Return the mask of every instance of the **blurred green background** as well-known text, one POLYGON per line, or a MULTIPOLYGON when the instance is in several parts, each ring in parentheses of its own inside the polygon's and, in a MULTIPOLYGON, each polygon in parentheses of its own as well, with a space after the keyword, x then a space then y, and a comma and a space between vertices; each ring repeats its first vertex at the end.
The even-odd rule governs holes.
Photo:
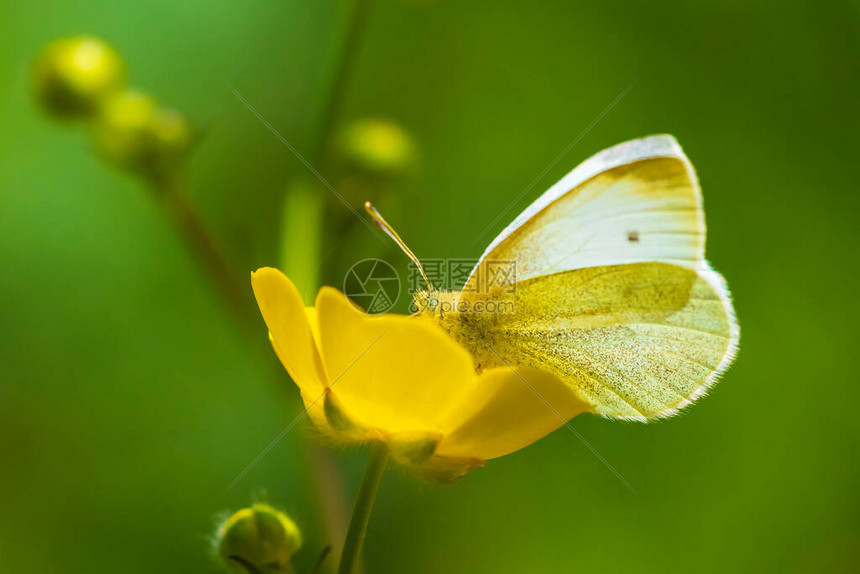
MULTIPOLYGON (((857 131, 860 126, 860 9, 856 2, 569 2, 373 0, 342 91, 339 121, 371 116, 392 117, 411 133, 421 152, 421 170, 396 192, 409 200, 388 217, 421 257, 476 257, 493 236, 472 240, 634 81, 635 85, 493 228, 494 233, 559 177, 593 152, 630 138, 665 132, 675 134, 699 170, 707 205, 709 258, 730 282, 743 330, 739 360, 709 396, 675 419, 644 426, 581 416, 571 423, 639 492, 632 493, 564 428, 525 450, 492 462, 451 486, 426 485, 396 471, 384 478, 364 553, 371 573, 580 572, 854 572, 860 570, 860 482, 856 320, 858 177, 857 131)), ((86 33, 104 37, 122 52, 133 83, 189 116, 207 135, 190 163, 193 199, 241 273, 278 262, 279 210, 287 182, 308 171, 226 88, 228 81, 300 151, 310 152, 321 120, 346 4, 326 1, 178 2, 4 1, 0 4, 0 343, 0 561, 4 572, 218 572, 207 542, 221 512, 245 505, 262 492, 297 519, 309 541, 296 560, 306 571, 324 543, 307 461, 307 432, 292 430, 226 495, 222 491, 300 411, 299 396, 285 374, 270 370, 252 340, 235 328, 207 278, 156 205, 136 181, 101 164, 81 131, 49 122, 34 108, 29 89, 29 65, 44 44, 58 37, 86 33)), ((332 278, 352 261, 371 256, 369 232, 360 224, 332 258, 332 278)), ((366 453, 337 454, 352 502, 366 453)))

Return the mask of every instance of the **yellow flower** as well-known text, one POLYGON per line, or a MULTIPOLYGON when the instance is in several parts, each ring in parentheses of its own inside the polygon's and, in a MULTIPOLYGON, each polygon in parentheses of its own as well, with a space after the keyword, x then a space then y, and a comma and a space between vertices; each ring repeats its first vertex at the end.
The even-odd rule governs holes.
POLYGON ((563 425, 566 421, 590 408, 556 377, 535 369, 499 367, 476 373, 471 355, 436 325, 419 317, 396 315, 367 315, 337 290, 325 286, 318 293, 314 307, 305 307, 295 286, 284 274, 274 268, 262 268, 252 274, 252 285, 276 353, 299 388, 310 419, 322 433, 338 443, 385 442, 393 459, 433 481, 451 481, 489 460, 521 449, 563 425))

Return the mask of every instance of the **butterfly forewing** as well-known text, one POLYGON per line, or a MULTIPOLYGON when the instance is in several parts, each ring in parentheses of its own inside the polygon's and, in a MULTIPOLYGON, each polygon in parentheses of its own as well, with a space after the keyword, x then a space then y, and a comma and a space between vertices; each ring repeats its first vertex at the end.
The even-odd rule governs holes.
POLYGON ((651 261, 662 261, 694 268, 704 259, 705 227, 700 189, 693 167, 672 136, 661 135, 630 141, 601 152, 583 163, 546 192, 528 208, 492 242, 467 281, 464 292, 484 291, 492 262, 515 261, 517 280, 587 267, 651 261))

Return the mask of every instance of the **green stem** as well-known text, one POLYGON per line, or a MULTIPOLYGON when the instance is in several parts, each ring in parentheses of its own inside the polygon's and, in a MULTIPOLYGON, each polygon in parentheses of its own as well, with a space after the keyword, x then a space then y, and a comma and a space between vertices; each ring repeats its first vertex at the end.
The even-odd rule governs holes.
MULTIPOLYGON (((325 214, 327 190, 323 189, 314 181, 303 180, 288 188, 282 207, 281 268, 289 276, 300 283, 299 288, 307 304, 312 304, 315 292, 321 282, 320 258, 323 242, 322 224, 325 214)), ((327 147, 330 143, 338 113, 354 60, 367 12, 369 0, 345 0, 346 8, 333 60, 329 65, 328 84, 323 91, 325 99, 322 108, 311 157, 314 164, 325 168, 327 147)))
POLYGON ((185 181, 183 174, 177 174, 172 178, 153 185, 154 193, 160 201, 167 215, 179 230, 186 244, 202 265, 221 294, 237 321, 246 329, 254 325, 255 313, 247 286, 239 280, 239 276, 201 219, 198 213, 187 197, 185 181))
POLYGON ((368 464, 351 520, 344 546, 339 567, 338 574, 354 574, 359 564, 359 559, 375 497, 388 460, 388 451, 386 445, 381 442, 374 442, 371 446, 368 464))
POLYGON ((312 156, 318 165, 324 163, 326 149, 336 123, 337 116, 357 51, 358 46, 368 10, 369 0, 347 0, 343 28, 340 38, 340 42, 336 49, 336 56, 331 65, 331 71, 328 75, 330 84, 324 92, 327 99, 323 107, 320 124, 317 133, 317 139, 312 156))
MULTIPOLYGON (((318 288, 325 278, 321 256, 325 244, 324 223, 329 202, 328 191, 308 176, 291 184, 286 191, 281 211, 280 267, 297 285, 306 304, 312 305, 318 288)), ((369 0, 345 0, 337 34, 337 41, 328 65, 314 137, 311 146, 311 162, 325 172, 326 155, 347 81, 363 26, 369 0)), ((311 444, 308 451, 310 465, 318 495, 326 535, 331 542, 341 540, 346 530, 347 511, 343 499, 342 479, 331 454, 318 446, 311 444)))
MULTIPOLYGON (((324 281, 324 271, 321 256, 325 242, 324 225, 329 192, 308 176, 307 180, 294 183, 286 191, 281 214, 280 263, 281 269, 296 282, 306 304, 312 304, 319 286, 324 281)), ((314 137, 310 148, 312 164, 326 172, 326 155, 351 68, 363 27, 369 0, 345 0, 337 34, 337 41, 328 65, 314 137)), ((330 453, 311 443, 308 453, 322 512, 324 528, 329 541, 341 540, 346 530, 347 511, 343 499, 342 477, 330 453)))
POLYGON ((281 270, 295 281, 306 304, 312 305, 320 282, 320 264, 325 206, 323 190, 304 179, 295 182, 287 192, 283 204, 281 235, 281 270))

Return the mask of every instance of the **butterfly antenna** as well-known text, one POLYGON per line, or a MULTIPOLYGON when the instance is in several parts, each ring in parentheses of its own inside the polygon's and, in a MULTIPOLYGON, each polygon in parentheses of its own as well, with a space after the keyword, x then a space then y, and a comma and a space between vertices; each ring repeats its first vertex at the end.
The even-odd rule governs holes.
POLYGON ((368 200, 365 204, 365 209, 371 217, 376 225, 392 238, 401 249, 411 260, 417 267, 429 290, 434 290, 420 261, 389 223, 385 220, 375 207, 368 200))

